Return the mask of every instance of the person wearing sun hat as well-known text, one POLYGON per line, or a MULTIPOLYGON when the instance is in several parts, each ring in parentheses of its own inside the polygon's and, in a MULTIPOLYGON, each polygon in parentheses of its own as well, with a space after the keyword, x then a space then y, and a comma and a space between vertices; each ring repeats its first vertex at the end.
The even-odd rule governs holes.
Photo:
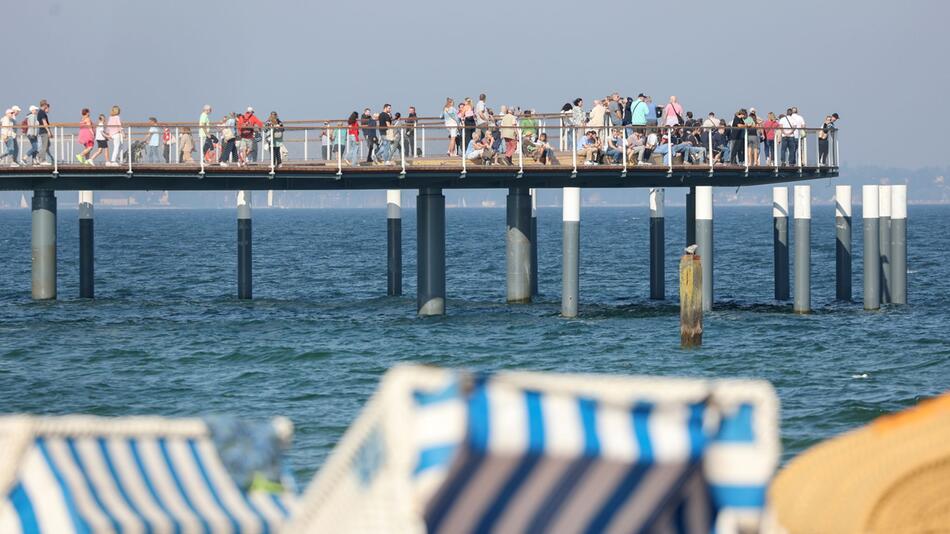
POLYGON ((3 148, 0 154, 0 161, 5 161, 8 156, 10 159, 10 166, 14 167, 19 166, 16 160, 17 153, 16 130, 16 115, 21 108, 14 106, 12 108, 6 109, 2 118, 0 118, 0 144, 3 148))

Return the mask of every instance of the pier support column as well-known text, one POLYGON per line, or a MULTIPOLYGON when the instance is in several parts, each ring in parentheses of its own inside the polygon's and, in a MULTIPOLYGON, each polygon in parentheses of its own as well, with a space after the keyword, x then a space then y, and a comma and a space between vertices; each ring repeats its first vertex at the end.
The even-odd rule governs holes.
POLYGON ((702 269, 702 302, 704 312, 712 309, 714 295, 713 286, 713 268, 714 264, 713 243, 713 195, 712 186, 697 186, 695 190, 694 200, 695 204, 695 235, 698 246, 697 252, 701 259, 702 269))
POLYGON ((79 298, 94 298, 94 195, 92 191, 79 191, 79 236, 80 240, 79 249, 79 298))
POLYGON ((510 188, 507 197, 507 227, 506 236, 507 280, 507 303, 531 303, 531 297, 531 206, 531 198, 527 187, 510 188))
POLYGON ((891 276, 891 303, 896 304, 907 304, 907 267, 906 263, 907 245, 907 185, 891 185, 891 191, 892 199, 891 203, 890 254, 891 276))
POLYGON ((580 206, 580 188, 571 187, 563 189, 563 213, 562 218, 563 222, 562 263, 562 301, 561 316, 569 318, 576 317, 578 312, 579 286, 579 228, 580 206))
POLYGON ((773 187, 773 233, 774 291, 775 299, 779 301, 787 301, 789 297, 789 260, 788 237, 788 220, 789 214, 788 187, 773 187))
POLYGON ((879 227, 879 185, 864 185, 862 189, 863 257, 863 274, 864 310, 876 310, 880 308, 880 260, 879 227))
POLYGON ((238 258, 238 299, 252 299, 252 230, 251 207, 251 192, 242 190, 237 193, 237 238, 238 244, 237 248, 238 258))
POLYGON ((852 190, 850 185, 837 185, 835 192, 835 215, 836 237, 836 299, 849 302, 852 298, 852 205, 851 198, 852 190))
POLYGON ((802 314, 810 312, 810 258, 811 212, 810 207, 811 193, 810 186, 806 185, 794 186, 795 249, 795 293, 793 305, 793 312, 802 314))
POLYGON ((402 279, 401 214, 401 190, 387 190, 387 296, 402 296, 402 279))
POLYGON ((441 188, 427 187, 420 189, 417 199, 417 306, 418 314, 425 316, 445 314, 445 199, 441 188))
POLYGON ((531 296, 535 297, 539 295, 538 282, 538 255, 537 200, 537 190, 532 188, 530 191, 531 197, 531 217, 530 230, 531 252, 531 296))
POLYGON ((880 281, 881 285, 880 300, 882 304, 891 302, 891 272, 890 255, 891 233, 891 186, 882 184, 879 188, 879 237, 880 267, 880 281))
POLYGON ((686 222, 685 226, 686 238, 686 247, 697 243, 696 238, 696 187, 690 187, 687 192, 686 199, 686 222))
POLYGON ((656 300, 663 300, 665 296, 665 223, 664 212, 665 190, 661 188, 651 188, 649 196, 650 218, 650 298, 656 300))
POLYGON ((57 209, 55 193, 51 190, 36 190, 33 195, 32 204, 32 298, 36 300, 48 300, 56 298, 57 268, 56 243, 56 217, 57 209))

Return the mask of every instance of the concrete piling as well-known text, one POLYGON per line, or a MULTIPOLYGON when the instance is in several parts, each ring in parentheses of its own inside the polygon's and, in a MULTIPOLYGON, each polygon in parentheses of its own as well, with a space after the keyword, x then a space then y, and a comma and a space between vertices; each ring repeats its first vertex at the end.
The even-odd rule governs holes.
POLYGON ((417 199, 417 306, 418 314, 423 316, 444 315, 445 311, 445 199, 441 188, 435 187, 420 188, 417 199))
POLYGON ((802 314, 810 312, 810 262, 811 208, 810 204, 811 192, 809 185, 799 185, 794 187, 795 251, 794 263, 795 281, 795 288, 793 306, 793 312, 802 314))
POLYGON ((401 190, 387 190, 387 296, 402 296, 402 257, 401 234, 402 227, 401 222, 401 190))
POLYGON ((701 258, 702 270, 702 301, 703 311, 710 311, 713 305, 714 291, 713 267, 714 263, 713 220, 713 186, 697 186, 695 190, 695 234, 698 254, 701 258))
POLYGON ((837 185, 835 191, 835 216, 836 238, 836 299, 849 302, 852 298, 852 203, 851 198, 852 190, 850 185, 837 185))
POLYGON ((686 243, 687 247, 696 243, 696 187, 689 187, 686 196, 686 219, 685 223, 686 243))
POLYGON ((880 298, 882 304, 891 302, 891 272, 890 255, 891 233, 891 186, 882 184, 879 188, 879 219, 878 228, 879 232, 880 274, 881 287, 880 298))
POLYGON ((680 295, 681 345, 684 348, 700 346, 702 342, 703 324, 703 314, 702 297, 703 279, 702 258, 691 253, 681 256, 679 268, 680 278, 679 291, 680 295))
POLYGON ((506 263, 507 267, 507 303, 531 303, 531 271, 531 198, 527 187, 510 188, 507 197, 506 263))
POLYGON ((530 230, 531 252, 531 294, 532 298, 539 295, 538 282, 538 247, 537 190, 532 188, 530 191, 531 197, 531 223, 530 230))
POLYGON ((242 190, 237 193, 237 238, 238 244, 237 248, 238 260, 238 299, 252 299, 252 230, 251 207, 251 192, 242 190))
POLYGON ((890 252, 891 280, 890 290, 891 304, 907 304, 907 185, 892 185, 890 189, 892 198, 891 203, 890 252))
POLYGON ((563 189, 563 233, 562 252, 563 256, 562 263, 562 297, 561 316, 571 318, 576 317, 578 312, 579 286, 579 229, 580 207, 580 188, 571 187, 563 189))
POLYGON ((789 215, 788 187, 773 187, 773 253, 774 275, 774 296, 777 301, 788 301, 790 292, 789 279, 788 219, 789 215))
POLYGON ((35 190, 32 201, 32 237, 31 241, 32 257, 32 299, 37 300, 50 300, 56 298, 57 286, 56 223, 57 204, 54 190, 35 190))
POLYGON ((78 205, 79 211, 79 294, 80 298, 94 298, 94 196, 92 191, 79 191, 78 205))
POLYGON ((879 224, 879 185, 864 185, 862 190, 863 258, 863 272, 864 310, 876 310, 880 308, 880 265, 879 224))
POLYGON ((665 192, 664 188, 651 188, 649 196, 650 220, 650 298, 656 300, 663 300, 665 296, 665 223, 664 212, 665 192))

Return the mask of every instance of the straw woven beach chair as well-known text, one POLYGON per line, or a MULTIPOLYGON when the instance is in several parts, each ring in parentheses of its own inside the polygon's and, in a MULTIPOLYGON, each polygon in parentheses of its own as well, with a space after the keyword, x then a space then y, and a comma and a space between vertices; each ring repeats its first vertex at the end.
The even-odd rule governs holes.
POLYGON ((757 381, 709 381, 507 372, 486 376, 420 367, 401 367, 391 371, 299 501, 298 511, 283 532, 298 534, 330 533, 605 532, 647 532, 726 533, 758 531, 768 483, 778 462, 777 400, 771 385, 757 381))
POLYGON ((817 445, 792 460, 777 476, 769 490, 777 524, 770 527, 771 532, 855 534, 860 533, 950 533, 950 393, 903 412, 879 418, 867 426, 817 445))
MULTIPOLYGON (((197 419, 166 419, 154 417, 106 418, 79 416, 56 417, 0 416, 0 534, 138 533, 275 533, 290 514, 294 496, 276 487, 256 489, 241 488, 224 464, 207 422, 197 419)), ((279 439, 289 440, 293 429, 287 420, 277 419, 272 424, 279 439)))

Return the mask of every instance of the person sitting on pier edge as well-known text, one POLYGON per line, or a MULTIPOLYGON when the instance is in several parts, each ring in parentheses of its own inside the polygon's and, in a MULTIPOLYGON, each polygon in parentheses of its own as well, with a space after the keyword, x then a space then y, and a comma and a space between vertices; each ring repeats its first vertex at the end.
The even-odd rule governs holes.
POLYGON ((239 159, 239 164, 245 164, 256 161, 255 146, 255 137, 259 135, 263 124, 255 114, 253 107, 248 107, 245 113, 238 117, 238 126, 240 134, 239 159))
POLYGON ((586 132, 584 137, 578 150, 578 154, 585 157, 584 165, 597 165, 601 159, 603 151, 601 142, 598 138, 597 132, 592 129, 586 132))
POLYGON ((545 166, 549 161, 551 165, 560 165, 559 161, 551 144, 549 143, 547 133, 542 132, 539 136, 538 140, 535 143, 536 149, 535 156, 540 163, 545 166))
POLYGON ((700 129, 689 130, 688 134, 681 138, 677 144, 673 146, 673 154, 683 154, 683 164, 688 164, 692 163, 701 164, 705 163, 706 149, 703 144, 700 129))
POLYGON ((472 139, 468 141, 468 146, 466 152, 466 159, 487 165, 491 163, 494 157, 494 152, 491 147, 490 142, 490 132, 486 132, 487 139, 482 140, 482 130, 474 130, 472 139))
POLYGON ((725 126, 720 123, 719 127, 712 133, 713 159, 714 163, 718 164, 722 164, 728 161, 730 153, 730 149, 729 145, 730 141, 728 134, 726 132, 725 126))
POLYGON ((624 152, 623 151, 623 139, 621 131, 619 128, 612 128, 609 137, 607 138, 606 155, 606 159, 605 163, 621 164, 624 152))
POLYGON ((626 156, 629 163, 636 165, 642 163, 644 154, 646 150, 645 137, 642 131, 634 130, 628 135, 626 145, 626 156))

